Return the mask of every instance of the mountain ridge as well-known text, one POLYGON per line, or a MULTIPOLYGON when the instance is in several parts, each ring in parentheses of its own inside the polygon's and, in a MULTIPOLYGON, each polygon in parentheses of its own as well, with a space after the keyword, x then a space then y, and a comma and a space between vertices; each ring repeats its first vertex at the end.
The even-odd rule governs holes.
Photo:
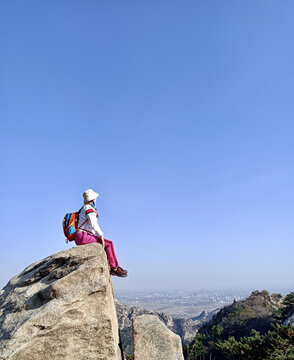
POLYGON ((235 301, 230 305, 226 306, 213 316, 211 320, 199 328, 192 343, 185 347, 185 353, 186 359, 194 360, 199 356, 204 360, 212 358, 216 360, 226 360, 230 359, 247 360, 270 360, 279 359, 281 360, 294 358, 294 330, 293 326, 294 310, 294 292, 285 296, 273 293, 271 296, 267 290, 259 291, 252 291, 250 296, 243 300, 239 301, 235 301))

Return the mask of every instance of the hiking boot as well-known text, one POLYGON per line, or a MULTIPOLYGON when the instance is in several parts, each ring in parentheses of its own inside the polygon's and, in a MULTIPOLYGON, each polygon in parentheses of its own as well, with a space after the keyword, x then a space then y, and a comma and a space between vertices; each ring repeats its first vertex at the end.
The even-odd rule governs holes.
POLYGON ((110 274, 114 276, 123 277, 127 277, 127 272, 126 274, 123 270, 122 272, 122 268, 118 267, 116 268, 111 268, 110 274))
POLYGON ((119 267, 120 271, 124 274, 128 274, 128 271, 124 269, 121 267, 119 267))

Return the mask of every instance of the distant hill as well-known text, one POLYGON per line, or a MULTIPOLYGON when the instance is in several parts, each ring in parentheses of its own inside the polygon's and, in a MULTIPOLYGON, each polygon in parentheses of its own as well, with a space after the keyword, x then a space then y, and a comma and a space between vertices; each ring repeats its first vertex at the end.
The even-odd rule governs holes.
POLYGON ((274 323, 280 320, 278 308, 279 310, 281 308, 283 296, 279 294, 270 295, 265 289, 263 292, 255 291, 247 298, 240 301, 236 301, 232 304, 224 307, 218 313, 213 316, 212 320, 203 326, 200 331, 207 334, 211 333, 214 326, 219 325, 223 327, 223 336, 225 337, 234 335, 238 339, 242 336, 248 336, 251 329, 255 329, 263 334, 271 328, 271 323, 274 323))
POLYGON ((209 359, 221 360, 225 359, 240 360, 247 360, 272 359, 266 354, 281 351, 274 360, 294 359, 294 328, 288 325, 288 331, 283 324, 290 323, 294 312, 294 293, 291 293, 284 297, 279 294, 274 294, 270 295, 266 290, 262 291, 253 291, 249 297, 240 301, 234 301, 234 303, 223 308, 219 312, 214 315, 210 321, 202 325, 198 331, 193 342, 185 349, 185 354, 186 358, 191 360, 198 359, 204 360, 209 359), (293 352, 293 357, 283 357, 282 349, 287 347, 287 356, 293 352))

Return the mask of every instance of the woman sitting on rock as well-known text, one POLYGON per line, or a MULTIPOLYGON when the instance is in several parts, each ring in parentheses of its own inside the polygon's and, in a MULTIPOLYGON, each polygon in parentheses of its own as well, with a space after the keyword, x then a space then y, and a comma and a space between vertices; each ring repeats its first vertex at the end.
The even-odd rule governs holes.
POLYGON ((95 242, 99 242, 104 246, 107 256, 108 260, 111 270, 111 275, 122 277, 127 277, 127 271, 120 267, 117 260, 114 249, 113 243, 111 240, 105 239, 103 234, 97 221, 98 215, 96 207, 96 200, 99 194, 95 192, 91 189, 87 189, 83 194, 84 200, 84 205, 81 209, 79 215, 78 230, 75 236, 75 241, 76 245, 83 245, 95 242))

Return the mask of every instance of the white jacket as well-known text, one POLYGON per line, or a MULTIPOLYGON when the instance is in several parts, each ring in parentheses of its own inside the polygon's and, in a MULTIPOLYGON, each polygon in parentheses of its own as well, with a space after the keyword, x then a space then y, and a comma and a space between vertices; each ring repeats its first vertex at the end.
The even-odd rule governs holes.
POLYGON ((88 220, 81 228, 81 230, 84 230, 89 232, 96 236, 100 236, 99 237, 103 236, 103 233, 98 223, 98 216, 95 210, 91 205, 87 204, 82 207, 82 208, 79 215, 78 228, 87 220, 88 220))

